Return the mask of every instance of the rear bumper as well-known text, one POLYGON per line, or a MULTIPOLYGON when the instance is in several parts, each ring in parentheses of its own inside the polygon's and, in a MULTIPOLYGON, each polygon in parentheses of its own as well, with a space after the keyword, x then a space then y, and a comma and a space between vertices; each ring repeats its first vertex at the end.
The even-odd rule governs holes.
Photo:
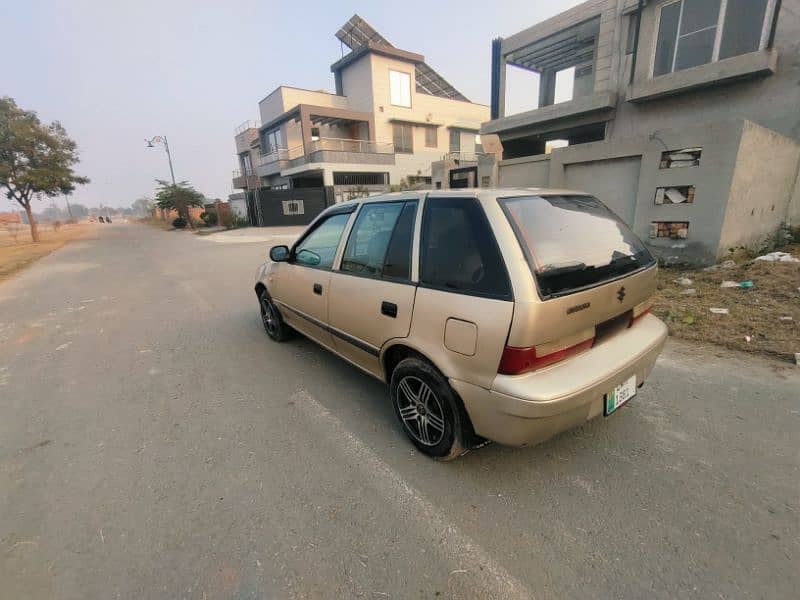
POLYGON ((454 378, 450 383, 462 399, 477 434, 499 443, 516 446, 536 445, 560 432, 578 425, 603 413, 603 402, 605 394, 634 374, 639 386, 645 381, 664 345, 667 334, 667 327, 653 315, 647 315, 630 328, 586 352, 569 360, 535 372, 515 376, 499 375, 495 378, 491 391, 454 378))

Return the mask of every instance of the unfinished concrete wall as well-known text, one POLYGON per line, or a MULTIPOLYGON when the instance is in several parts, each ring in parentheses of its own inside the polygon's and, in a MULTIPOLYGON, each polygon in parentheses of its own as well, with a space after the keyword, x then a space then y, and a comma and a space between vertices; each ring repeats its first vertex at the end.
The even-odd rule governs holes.
POLYGON ((796 227, 800 226, 800 163, 798 164, 798 174, 795 181, 794 190, 787 212, 787 220, 792 226, 796 227))
POLYGON ((565 165, 565 188, 583 191, 588 191, 603 202, 617 214, 628 226, 633 226, 637 201, 641 162, 641 156, 632 156, 605 160, 573 163, 565 165))
MULTIPOLYGON (((666 128, 676 129, 738 118, 744 118, 796 140, 800 140, 800 49, 800 0, 782 0, 773 45, 777 53, 777 64, 774 74, 730 82, 639 103, 620 101, 617 106, 616 119, 608 131, 610 139, 646 134, 666 128)), ((642 15, 636 71, 636 80, 651 79, 659 10, 668 0, 647 2, 642 15)), ((669 74, 655 79, 673 78, 675 86, 702 71, 720 71, 723 61, 669 74)), ((623 63, 618 91, 622 100, 629 95, 628 83, 630 77, 631 55, 622 57, 623 63)), ((733 61, 748 56, 743 55, 727 61, 733 61)))
POLYGON ((498 169, 498 187, 545 187, 549 186, 550 155, 537 155, 529 157, 500 161, 498 169))
POLYGON ((786 137, 750 122, 744 122, 726 209, 719 247, 720 256, 732 248, 742 246, 757 250, 771 239, 780 226, 788 217, 800 152, 800 145, 786 137))

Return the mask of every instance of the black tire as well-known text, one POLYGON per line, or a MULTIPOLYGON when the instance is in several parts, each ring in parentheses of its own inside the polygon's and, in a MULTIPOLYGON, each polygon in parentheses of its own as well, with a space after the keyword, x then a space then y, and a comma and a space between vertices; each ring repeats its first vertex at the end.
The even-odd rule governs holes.
POLYGON ((416 448, 425 454, 440 461, 452 460, 466 452, 465 438, 469 427, 466 415, 458 398, 445 378, 429 363, 418 358, 411 357, 401 361, 393 371, 390 383, 390 397, 397 417, 404 431, 416 448))
POLYGON ((277 342, 282 342, 287 340, 291 335, 291 329, 286 324, 276 306, 275 306, 266 290, 263 290, 259 296, 259 304, 262 324, 268 336, 273 340, 277 342))

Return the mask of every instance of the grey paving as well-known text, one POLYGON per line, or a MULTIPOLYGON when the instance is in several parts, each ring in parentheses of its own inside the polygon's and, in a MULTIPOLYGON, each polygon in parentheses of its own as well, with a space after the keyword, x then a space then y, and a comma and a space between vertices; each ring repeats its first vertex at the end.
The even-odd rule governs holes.
POLYGON ((216 244, 185 233, 164 232, 142 226, 117 224, 99 230, 98 239, 71 244, 0 287, 0 598, 438 598, 785 598, 796 597, 800 556, 800 369, 714 349, 670 343, 651 379, 631 405, 612 418, 596 421, 536 448, 520 450, 491 445, 449 464, 438 464, 414 452, 395 423, 383 386, 302 338, 282 345, 271 343, 260 328, 252 285, 253 270, 268 251, 266 243, 216 244))

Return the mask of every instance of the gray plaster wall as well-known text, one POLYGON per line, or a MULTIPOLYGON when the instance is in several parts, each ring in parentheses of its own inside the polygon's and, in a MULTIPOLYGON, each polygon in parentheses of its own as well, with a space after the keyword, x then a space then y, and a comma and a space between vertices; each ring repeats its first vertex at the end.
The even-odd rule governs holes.
MULTIPOLYGON (((773 45, 777 53, 776 71, 770 75, 735 81, 640 103, 627 102, 632 55, 617 53, 616 58, 622 65, 618 91, 620 96, 615 118, 609 125, 607 139, 647 134, 666 128, 677 129, 733 119, 746 119, 800 141, 800 0, 782 0, 773 45)), ((635 80, 650 79, 655 42, 658 11, 668 0, 647 3, 642 15, 635 80)), ((719 69, 720 63, 712 63, 664 76, 675 78, 677 86, 681 79, 691 77, 690 71, 719 69)), ((625 19, 622 26, 627 31, 629 20, 625 19)))
POLYGON ((500 161, 498 171, 498 187, 547 187, 549 183, 549 176, 550 164, 549 157, 545 155, 538 155, 529 157, 500 161))
POLYGON ((778 228, 787 218, 792 197, 798 161, 800 157, 800 145, 788 138, 750 122, 745 122, 743 127, 720 240, 720 252, 723 253, 738 244, 756 249, 768 242, 778 228))
MULTIPOLYGON (((722 257, 732 245, 757 246, 785 220, 800 223, 800 157, 795 149, 800 138, 800 0, 783 0, 774 37, 774 50, 727 60, 739 63, 714 63, 660 77, 660 88, 680 87, 688 81, 708 80, 746 65, 768 64, 768 69, 754 70, 746 78, 647 100, 630 101, 634 89, 629 87, 632 56, 622 53, 630 18, 611 19, 606 9, 617 10, 618 0, 608 0, 603 15, 602 45, 616 39, 615 52, 597 68, 597 73, 619 74, 608 78, 609 91, 618 93, 613 118, 606 124, 606 140, 554 150, 550 157, 534 156, 499 162, 498 185, 565 187, 583 189, 608 203, 661 258, 673 262, 707 263, 722 257), (662 151, 702 147, 700 166, 674 169, 659 169, 662 151), (655 188, 689 184, 697 188, 693 204, 655 205, 655 188), (688 239, 650 238, 651 224, 660 221, 689 221, 688 239), (620 35, 612 36, 608 28, 615 21, 620 35)), ((643 12, 635 80, 650 80, 658 10, 667 0, 649 1, 643 12)), ((586 5, 597 11, 597 2, 586 5)), ((603 81, 597 81, 596 88, 603 89, 603 81)))
POLYGON ((795 180, 794 192, 789 204, 787 212, 788 217, 787 220, 794 226, 800 226, 800 163, 799 165, 798 174, 795 180))
POLYGON ((633 156, 610 159, 601 161, 578 162, 565 165, 564 179, 566 188, 582 190, 592 189, 591 193, 602 201, 629 225, 633 224, 637 200, 641 162, 641 156, 633 156))

